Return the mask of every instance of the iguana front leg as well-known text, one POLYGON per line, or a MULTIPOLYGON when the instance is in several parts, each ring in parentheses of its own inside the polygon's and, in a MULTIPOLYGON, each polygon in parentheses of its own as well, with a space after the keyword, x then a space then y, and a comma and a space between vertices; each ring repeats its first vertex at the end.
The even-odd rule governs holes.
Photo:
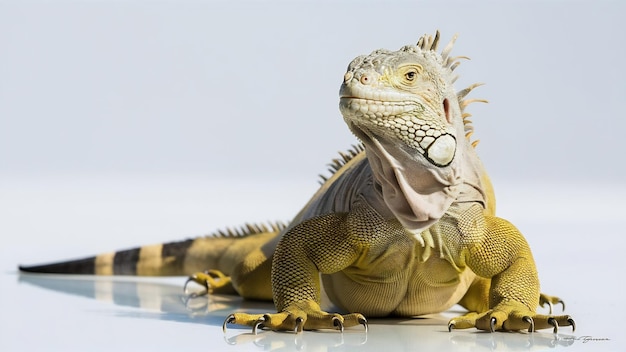
POLYGON ((347 214, 339 214, 335 213, 311 219, 296 226, 285 234, 278 245, 273 257, 271 278, 274 301, 278 312, 270 314, 257 314, 235 313, 230 315, 225 322, 224 326, 229 323, 252 326, 255 333, 258 328, 268 328, 274 330, 289 330, 296 331, 320 329, 340 329, 361 324, 367 327, 366 317, 358 313, 342 315, 323 311, 320 307, 321 302, 320 273, 334 273, 347 267, 358 258, 358 253, 352 241, 347 240, 348 235, 346 224, 347 214))
MULTIPOLYGON (((459 220, 459 228, 462 234, 462 242, 465 247, 461 260, 478 275, 491 280, 488 297, 489 309, 481 312, 471 312, 463 316, 452 319, 449 323, 449 328, 468 328, 475 327, 482 330, 517 330, 526 329, 530 331, 552 327, 556 330, 559 326, 568 325, 575 326, 574 320, 568 315, 557 316, 537 314, 535 310, 540 302, 539 281, 533 258, 527 243, 521 234, 512 224, 501 218, 478 215, 470 216, 471 210, 459 220)), ((463 300, 470 301, 471 297, 463 300)))

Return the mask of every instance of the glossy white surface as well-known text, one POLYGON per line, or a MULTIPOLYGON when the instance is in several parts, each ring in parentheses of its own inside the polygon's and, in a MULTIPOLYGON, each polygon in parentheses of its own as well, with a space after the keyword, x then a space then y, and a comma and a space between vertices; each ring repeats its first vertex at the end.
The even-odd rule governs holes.
MULTIPOLYGON (((426 350, 473 351, 542 350, 555 347, 569 350, 621 350, 624 342, 618 323, 626 311, 621 303, 623 284, 619 279, 622 246, 618 234, 623 232, 626 222, 615 215, 607 219, 601 219, 601 208, 619 209, 626 190, 623 186, 600 188, 598 193, 574 201, 562 195, 581 186, 561 187, 501 188, 501 214, 517 214, 508 216, 526 235, 535 255, 544 292, 561 296, 567 303, 566 312, 576 319, 578 325, 576 333, 566 326, 555 336, 548 329, 537 333, 486 333, 470 330, 447 332, 447 320, 460 313, 460 309, 417 319, 372 319, 367 335, 361 328, 349 328, 342 334, 335 331, 307 332, 301 335, 264 331, 257 336, 250 335, 250 330, 230 326, 225 336, 220 326, 227 315, 238 310, 261 313, 274 311, 271 304, 246 302, 234 297, 222 296, 193 299, 185 306, 182 288, 185 278, 108 278, 20 275, 15 272, 16 263, 35 263, 68 258, 165 239, 166 223, 179 221, 185 227, 186 215, 201 220, 197 208, 213 213, 225 208, 235 208, 241 195, 223 199, 221 205, 204 196, 214 187, 205 183, 187 181, 175 187, 172 181, 128 188, 122 184, 108 183, 85 188, 67 186, 31 192, 25 184, 17 190, 1 187, 3 198, 0 210, 6 217, 0 225, 0 232, 11 236, 4 237, 0 253, 0 312, 0 351, 144 350, 165 351, 201 348, 227 351, 244 350, 248 351, 281 350, 349 351, 357 347, 364 351, 392 350, 397 351, 426 350), (595 209, 588 220, 575 216, 580 204, 589 204, 595 209), (56 237, 43 234, 63 232, 71 237, 62 242, 56 237), (58 219, 64 219, 69 213, 75 218, 61 229, 58 219), (549 219, 545 214, 570 214, 558 219, 549 219), (610 341, 583 341, 586 336, 610 341), (112 195, 111 189, 126 191, 112 195), (153 201, 163 196, 166 203, 153 201)), ((268 183, 241 207, 263 209, 266 198, 281 193, 286 200, 308 193, 287 182, 279 185, 268 183)), ((248 187, 223 181, 220 192, 251 191, 248 187)))
POLYGON ((180 1, 0 0, 0 351, 213 351, 262 350, 361 351, 486 351, 563 349, 568 351, 625 350, 621 323, 626 313, 623 301, 624 201, 626 197, 623 106, 626 72, 620 60, 626 55, 623 43, 625 3, 618 1, 478 1, 462 2, 426 1, 292 2, 180 1), (533 250, 544 292, 561 296, 578 325, 577 331, 489 334, 472 330, 447 332, 446 323, 458 310, 419 319, 372 320, 368 334, 359 329, 294 334, 266 332, 251 337, 249 330, 232 327, 224 337, 220 324, 234 310, 266 312, 273 306, 220 297, 194 300, 190 311, 180 299, 184 278, 153 279, 55 278, 17 275, 15 265, 54 261, 146 244, 181 239, 249 221, 289 220, 316 190, 316 176, 336 153, 354 143, 337 110, 337 93, 346 65, 355 56, 382 47, 396 49, 439 27, 445 42, 457 31, 460 35, 453 54, 473 57, 459 67, 458 89, 478 81, 488 83, 473 95, 491 100, 489 105, 471 105, 479 152, 498 190, 498 213, 521 228, 533 250))

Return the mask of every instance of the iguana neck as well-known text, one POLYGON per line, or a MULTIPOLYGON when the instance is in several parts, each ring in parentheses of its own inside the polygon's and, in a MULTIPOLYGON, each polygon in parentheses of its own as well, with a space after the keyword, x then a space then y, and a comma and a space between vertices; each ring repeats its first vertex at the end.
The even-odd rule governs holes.
POLYGON ((411 154, 411 150, 376 137, 369 134, 368 138, 361 139, 365 145, 367 157, 371 166, 374 178, 379 187, 379 191, 386 205, 405 228, 414 232, 419 232, 430 226, 441 217, 460 193, 460 186, 463 181, 459 163, 453 163, 447 167, 441 168, 425 167, 423 158, 418 158, 411 154))
POLYGON ((362 139, 364 143, 367 157, 379 192, 386 205, 402 225, 412 232, 417 233, 427 228, 443 216, 453 202, 476 202, 486 206, 487 201, 482 176, 484 169, 473 148, 463 140, 456 152, 455 161, 445 168, 425 167, 423 158, 414 156, 409 149, 381 139, 371 137, 362 139))

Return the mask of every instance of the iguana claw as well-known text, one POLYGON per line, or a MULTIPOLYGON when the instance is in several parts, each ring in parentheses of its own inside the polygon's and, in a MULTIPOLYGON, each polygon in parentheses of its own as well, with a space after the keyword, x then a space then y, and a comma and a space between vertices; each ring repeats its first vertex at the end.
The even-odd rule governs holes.
MULTIPOLYGON (((558 330, 559 326, 557 320, 553 318, 550 318, 546 321, 548 321, 548 323, 554 327, 553 332, 554 334, 558 333, 558 330)), ((571 320, 571 318, 567 320, 571 320)))
POLYGON ((344 331, 344 326, 342 322, 339 318, 335 317, 333 317, 332 321, 334 326, 338 327, 338 330, 343 333, 344 331))
POLYGON ((540 303, 539 305, 543 307, 543 306, 548 305, 549 313, 551 315, 553 314, 554 306, 554 304, 561 304, 563 312, 565 309, 565 304, 563 300, 558 297, 544 294, 540 294, 540 303))
POLYGON ((497 319, 494 317, 493 316, 490 320, 490 332, 495 332, 495 326, 497 322, 497 319))
MULTIPOLYGON (((555 328, 553 328, 553 333, 558 333, 559 325, 558 320, 554 318, 550 318, 546 321, 555 328)), ((572 331, 575 331, 576 327, 576 324, 573 318, 567 316, 567 321, 572 327, 572 331)))
POLYGON ((190 282, 193 282, 198 283, 199 280, 197 275, 195 274, 190 276, 189 276, 187 280, 185 282, 183 288, 184 294, 188 296, 190 298, 194 298, 206 295, 209 293, 209 285, 207 281, 203 282, 206 290, 198 293, 199 292, 193 292, 189 293, 188 290, 188 286, 190 282))
POLYGON ((296 334, 302 332, 303 330, 303 322, 304 320, 302 318, 298 317, 295 321, 295 326, 294 331, 296 334))
MULTIPOLYGON (((553 314, 553 309, 554 305, 552 302, 548 301, 544 302, 548 305, 549 309, 549 314, 553 314)), ((561 304, 562 308, 562 311, 566 310, 565 309, 565 305, 564 301, 559 299, 556 303, 559 304, 561 304)))
POLYGON ((263 327, 263 324, 266 320, 267 319, 263 316, 262 316, 255 322, 252 329, 252 333, 255 335, 257 335, 258 331, 258 329, 263 327))
POLYGON ((455 328, 455 324, 451 322, 449 322, 448 327, 448 331, 451 332, 453 332, 451 331, 455 328))
POLYGON ((366 318, 361 316, 361 317, 358 318, 358 322, 362 325, 364 326, 366 334, 368 331, 368 323, 366 318))
POLYGON ((535 327, 534 320, 529 316, 525 316, 521 319, 524 321, 528 323, 529 323, 528 333, 529 332, 533 332, 535 331, 535 327))
POLYGON ((553 303, 549 301, 546 301, 546 303, 548 306, 549 310, 549 314, 552 315, 553 313, 553 303))
POLYGON ((572 331, 575 331, 576 327, 576 325, 574 319, 570 317, 570 318, 567 319, 567 320, 570 324, 572 327, 572 331))
POLYGON ((222 328, 224 333, 226 333, 227 329, 227 324, 230 324, 235 322, 235 316, 232 314, 231 314, 224 320, 222 328))

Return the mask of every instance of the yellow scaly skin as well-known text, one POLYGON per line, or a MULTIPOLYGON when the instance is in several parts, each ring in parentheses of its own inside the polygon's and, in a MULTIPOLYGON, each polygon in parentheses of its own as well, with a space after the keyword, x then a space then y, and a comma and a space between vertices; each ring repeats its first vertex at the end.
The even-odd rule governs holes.
POLYGON ((472 130, 463 108, 472 101, 463 99, 475 85, 456 94, 452 87, 457 60, 449 56, 454 39, 440 54, 436 52, 439 33, 434 36, 423 36, 418 43, 395 52, 380 50, 354 60, 348 68, 341 91, 341 110, 348 125, 366 148, 336 164, 338 168, 289 226, 262 243, 233 269, 229 278, 220 278, 219 273, 193 275, 191 280, 204 284, 216 293, 233 287, 242 297, 274 300, 278 313, 258 314, 234 313, 224 323, 279 330, 340 329, 366 323, 365 317, 412 316, 444 311, 459 302, 469 313, 449 321, 449 329, 477 328, 483 330, 533 330, 575 324, 570 316, 536 314, 537 305, 563 303, 558 297, 540 294, 538 276, 530 248, 520 232, 509 222, 495 216, 495 199, 490 182, 469 140, 472 130), (344 314, 326 312, 321 309, 321 281, 328 297, 344 314))

